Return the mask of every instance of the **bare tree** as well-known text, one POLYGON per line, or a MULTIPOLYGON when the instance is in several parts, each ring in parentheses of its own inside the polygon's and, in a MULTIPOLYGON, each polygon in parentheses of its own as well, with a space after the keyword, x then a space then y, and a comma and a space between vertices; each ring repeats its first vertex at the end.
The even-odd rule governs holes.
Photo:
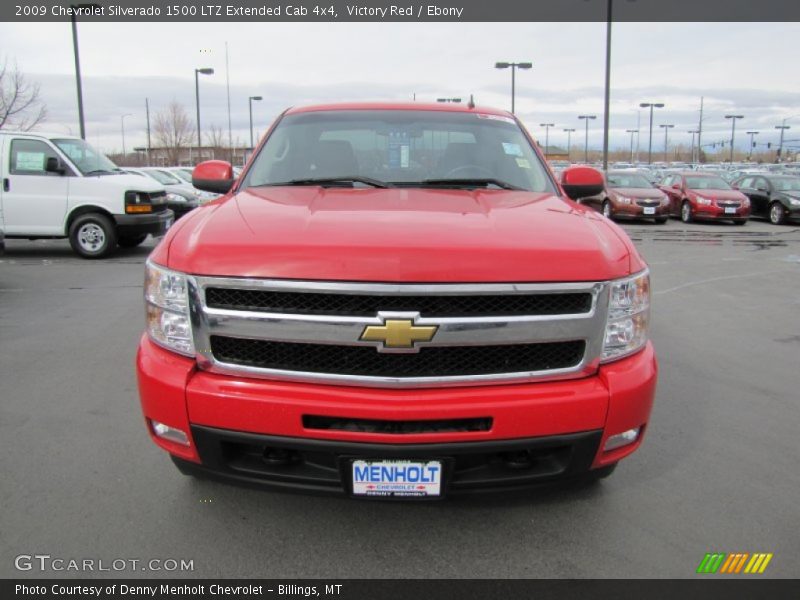
POLYGON ((225 147, 226 147, 225 136, 223 133, 222 128, 212 124, 209 131, 206 134, 206 145, 212 152, 212 157, 216 158, 217 154, 222 155, 225 147))
POLYGON ((46 106, 40 97, 39 83, 30 83, 15 64, 11 68, 5 59, 0 68, 0 129, 5 128, 28 131, 46 119, 46 106))
POLYGON ((153 128, 154 137, 157 145, 165 149, 169 164, 179 164, 180 150, 190 144, 195 134, 195 130, 189 117, 183 105, 173 100, 166 108, 158 112, 155 116, 153 128))

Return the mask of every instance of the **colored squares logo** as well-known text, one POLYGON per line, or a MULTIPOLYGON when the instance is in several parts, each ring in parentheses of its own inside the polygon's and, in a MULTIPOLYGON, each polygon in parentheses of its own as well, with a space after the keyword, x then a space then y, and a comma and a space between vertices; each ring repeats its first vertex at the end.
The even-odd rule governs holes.
POLYGON ((697 569, 697 574, 763 574, 774 555, 771 553, 707 553, 704 557, 697 569))

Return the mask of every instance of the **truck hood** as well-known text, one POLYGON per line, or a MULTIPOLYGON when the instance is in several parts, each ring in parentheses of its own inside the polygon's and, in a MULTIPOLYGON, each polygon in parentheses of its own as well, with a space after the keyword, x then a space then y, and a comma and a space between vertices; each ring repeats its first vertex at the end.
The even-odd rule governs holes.
POLYGON ((494 190, 465 190, 408 188, 370 189, 305 187, 265 187, 249 189, 194 211, 177 225, 154 253, 153 260, 183 272, 204 275, 302 279, 401 282, 494 282, 591 281, 621 277, 644 266, 625 233, 599 214, 552 194, 494 190))

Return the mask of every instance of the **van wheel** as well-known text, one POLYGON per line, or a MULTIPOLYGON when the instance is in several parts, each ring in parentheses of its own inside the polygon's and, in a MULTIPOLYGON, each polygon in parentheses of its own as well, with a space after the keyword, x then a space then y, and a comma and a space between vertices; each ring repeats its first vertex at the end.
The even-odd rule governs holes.
POLYGON ((104 215, 95 213, 78 216, 70 226, 69 235, 70 245, 76 253, 85 258, 102 258, 108 256, 116 249, 117 241, 116 229, 110 219, 104 215))
POLYGON ((769 219, 772 224, 777 225, 783 224, 785 220, 785 211, 782 205, 778 202, 773 202, 769 208, 769 219))
POLYGON ((691 204, 687 201, 683 201, 681 208, 681 220, 685 223, 691 223, 693 219, 691 212, 691 204))
POLYGON ((118 245, 123 248, 133 248, 138 246, 143 243, 147 237, 147 233, 143 235, 128 237, 120 237, 118 241, 118 245))

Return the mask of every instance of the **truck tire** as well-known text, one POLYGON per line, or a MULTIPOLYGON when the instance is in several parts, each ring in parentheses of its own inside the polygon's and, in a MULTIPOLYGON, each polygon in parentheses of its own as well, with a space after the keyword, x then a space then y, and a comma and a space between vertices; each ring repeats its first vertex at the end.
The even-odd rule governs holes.
POLYGON ((120 237, 118 241, 118 245, 123 248, 133 248, 138 246, 143 243, 147 237, 147 233, 142 235, 129 237, 120 237))
POLYGON ((73 250, 82 257, 90 259, 101 258, 108 256, 117 248, 117 234, 115 226, 109 218, 102 214, 96 213, 89 213, 77 217, 70 226, 69 233, 69 241, 73 250))

